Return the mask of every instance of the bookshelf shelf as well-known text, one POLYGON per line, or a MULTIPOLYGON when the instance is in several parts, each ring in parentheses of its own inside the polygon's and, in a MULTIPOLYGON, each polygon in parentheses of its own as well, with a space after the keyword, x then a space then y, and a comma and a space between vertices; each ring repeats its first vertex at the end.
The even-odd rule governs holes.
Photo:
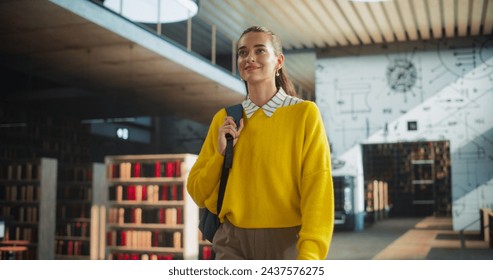
POLYGON ((152 247, 136 248, 121 246, 112 246, 107 248, 110 249, 108 250, 123 252, 137 252, 158 253, 164 253, 179 254, 183 254, 183 250, 181 249, 177 249, 170 247, 169 248, 165 247, 152 247))
POLYGON ((60 260, 90 260, 90 258, 89 256, 85 256, 67 255, 55 255, 55 259, 60 260))
POLYGON ((0 204, 3 205, 27 205, 25 206, 35 205, 39 204, 39 201, 30 201, 18 200, 14 201, 6 200, 0 200, 0 204))
MULTIPOLYGON (((86 237, 70 236, 56 236, 54 237, 58 240, 65 240, 82 241, 90 241, 90 237, 86 237)), ((59 255, 61 254, 56 254, 59 255)))
POLYGON ((59 168, 58 177, 57 206, 57 221, 55 243, 55 259, 64 260, 97 259, 98 249, 98 239, 99 217, 98 202, 98 198, 104 187, 105 180, 104 179, 105 166, 101 163, 82 163, 78 164, 64 164, 59 168))
POLYGON ((17 255, 17 259, 33 259, 50 260, 54 259, 55 214, 56 196, 57 183, 56 178, 58 163, 57 159, 45 158, 25 160, 6 160, 0 162, 0 198, 1 204, 0 211, 0 215, 6 219, 6 224, 4 241, 23 241, 27 242, 27 250, 17 255))
POLYGON ((152 184, 159 183, 179 183, 183 181, 183 178, 179 177, 172 177, 170 178, 139 178, 119 179, 112 179, 108 181, 109 186, 110 185, 121 184, 147 184, 154 183, 152 184))
POLYGON ((105 159, 107 179, 106 178, 105 208, 102 214, 102 225, 100 235, 102 242, 100 257, 107 259, 198 259, 198 208, 186 191, 188 173, 198 156, 190 154, 178 154, 164 155, 137 155, 107 156, 105 159))
POLYGON ((166 207, 179 206, 183 206, 186 204, 182 201, 169 201, 153 202, 143 201, 139 202, 135 201, 119 201, 115 202, 109 202, 108 205, 113 206, 130 206, 151 207, 166 207))
POLYGON ((177 231, 182 230, 184 229, 184 225, 176 225, 156 224, 107 224, 108 229, 109 228, 130 229, 156 229, 170 231, 177 231))

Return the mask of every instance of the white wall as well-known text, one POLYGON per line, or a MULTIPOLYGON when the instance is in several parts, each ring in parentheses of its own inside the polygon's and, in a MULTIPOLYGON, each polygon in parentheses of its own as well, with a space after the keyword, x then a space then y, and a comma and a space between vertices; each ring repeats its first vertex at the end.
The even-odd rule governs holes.
MULTIPOLYGON (((380 49, 363 48, 333 51, 327 54, 319 54, 316 75, 316 89, 317 103, 322 112, 333 154, 346 163, 345 167, 334 172, 358 176, 358 194, 363 195, 363 175, 361 160, 359 144, 427 140, 449 140, 451 145, 452 171, 452 212, 454 229, 479 230, 479 207, 493 207, 493 38, 469 38, 467 39, 388 46, 380 49), (408 121, 417 121, 417 130, 408 131, 408 121)), ((363 211, 363 197, 357 197, 357 210, 363 211)))

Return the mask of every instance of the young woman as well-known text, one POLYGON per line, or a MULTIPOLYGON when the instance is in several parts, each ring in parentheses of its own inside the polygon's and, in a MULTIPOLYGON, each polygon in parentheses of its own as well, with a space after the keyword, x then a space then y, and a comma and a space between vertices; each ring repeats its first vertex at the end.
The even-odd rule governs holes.
POLYGON ((294 89, 286 74, 280 39, 265 27, 251 27, 244 31, 238 42, 238 69, 247 89, 247 99, 243 102, 244 116, 238 128, 232 118, 227 116, 223 108, 214 117, 199 156, 189 175, 188 191, 199 207, 206 207, 215 214, 226 141, 225 134, 230 133, 234 138, 234 155, 220 215, 222 224, 214 236, 213 247, 217 259, 326 259, 333 231, 334 203, 329 145, 320 113, 315 103, 296 98, 294 89))

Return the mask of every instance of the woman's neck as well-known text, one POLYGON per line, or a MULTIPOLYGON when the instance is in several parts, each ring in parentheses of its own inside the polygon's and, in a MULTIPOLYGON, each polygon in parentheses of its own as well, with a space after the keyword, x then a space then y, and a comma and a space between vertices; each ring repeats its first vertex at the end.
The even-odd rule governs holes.
POLYGON ((269 101, 277 92, 277 88, 273 85, 267 85, 263 84, 254 85, 248 84, 248 92, 250 100, 258 106, 261 107, 269 101))

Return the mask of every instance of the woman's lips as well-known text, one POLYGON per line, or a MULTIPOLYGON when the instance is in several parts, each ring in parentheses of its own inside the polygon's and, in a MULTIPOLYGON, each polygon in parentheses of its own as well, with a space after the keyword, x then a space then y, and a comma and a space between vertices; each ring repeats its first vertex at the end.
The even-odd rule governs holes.
POLYGON ((246 66, 245 71, 252 71, 257 69, 259 67, 250 66, 248 67, 247 68, 246 66))

